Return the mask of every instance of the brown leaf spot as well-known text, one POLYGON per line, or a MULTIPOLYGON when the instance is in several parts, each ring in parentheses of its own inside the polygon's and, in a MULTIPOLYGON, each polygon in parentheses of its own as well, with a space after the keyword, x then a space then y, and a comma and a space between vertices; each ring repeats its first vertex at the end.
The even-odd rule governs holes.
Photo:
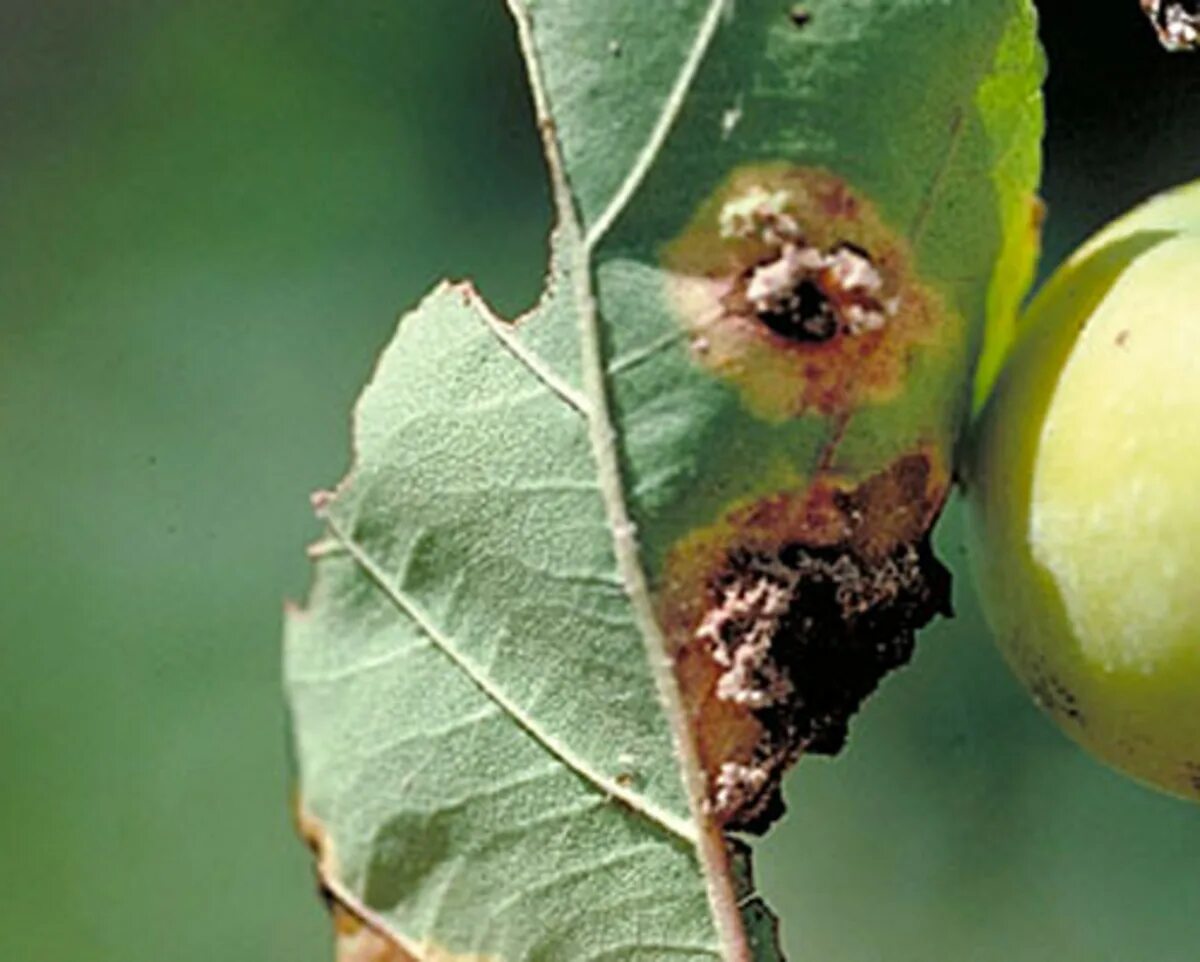
POLYGON ((1041 197, 1034 195, 1029 199, 1030 209, 1030 218, 1029 229, 1031 237, 1031 243, 1036 247, 1040 247, 1041 240, 1047 217, 1047 205, 1041 197))
POLYGON ((292 806, 294 823, 298 834, 314 855, 319 876, 323 879, 327 877, 335 877, 338 873, 338 864, 331 840, 322 822, 305 807, 298 793, 293 798, 292 806))
POLYGON ((294 801, 293 813, 298 833, 314 855, 321 892, 332 918, 334 930, 337 962, 421 962, 342 903, 330 887, 329 880, 338 877, 338 866, 331 840, 322 822, 304 807, 298 796, 294 801))
POLYGON ((825 473, 800 493, 785 493, 732 507, 718 523, 688 536, 672 550, 658 602, 710 789, 709 804, 723 827, 754 831, 765 829, 782 810, 778 789, 783 773, 802 752, 835 754, 844 744, 850 719, 885 674, 909 661, 917 629, 949 607, 949 575, 929 549, 928 533, 943 504, 949 485, 948 473, 929 450, 905 456, 857 485, 825 473))
POLYGON ((336 962, 497 962, 495 957, 476 954, 455 954, 426 941, 414 952, 407 951, 395 941, 345 908, 335 903, 332 908, 336 937, 336 962))
POLYGON ((336 939, 336 962, 423 962, 336 903, 332 903, 332 910, 336 939))
POLYGON ((346 904, 334 889, 332 880, 337 878, 338 866, 330 838, 323 824, 305 808, 297 797, 294 801, 294 817, 299 834, 313 852, 316 859, 321 891, 332 918, 335 936, 337 962, 498 962, 494 957, 475 954, 455 954, 427 940, 413 951, 407 949, 375 923, 364 917, 367 913, 346 904))
POLYGON ((663 250, 669 297, 691 339, 695 361, 738 387, 747 408, 766 420, 781 420, 812 412, 828 416, 891 400, 902 392, 914 352, 962 335, 961 322, 948 313, 939 296, 917 281, 905 242, 886 227, 870 203, 837 177, 825 171, 777 164, 749 166, 737 170, 700 209, 681 235, 663 250))

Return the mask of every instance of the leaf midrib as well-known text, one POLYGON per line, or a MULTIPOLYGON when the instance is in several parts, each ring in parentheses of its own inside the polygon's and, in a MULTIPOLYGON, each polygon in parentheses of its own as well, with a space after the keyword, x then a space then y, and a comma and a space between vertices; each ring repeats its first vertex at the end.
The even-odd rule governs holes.
POLYGON ((703 872, 712 920, 725 962, 751 962, 752 954, 742 920, 723 835, 708 811, 706 782, 665 639, 655 611, 627 502, 611 409, 598 312, 593 285, 592 258, 597 245, 620 216, 649 172, 680 112, 685 98, 709 48, 727 0, 711 0, 688 54, 655 123, 634 164, 602 214, 585 235, 566 177, 560 149, 548 105, 530 20, 522 0, 509 0, 527 67, 536 112, 549 167, 560 236, 573 250, 571 281, 578 312, 583 391, 589 405, 588 430, 618 568, 646 650, 647 660, 670 730, 693 821, 699 833, 694 846, 703 872))
MULTIPOLYGON (((691 819, 687 820, 637 794, 595 768, 549 732, 489 678, 486 671, 465 656, 416 601, 395 584, 380 564, 330 515, 325 518, 333 538, 388 598, 471 682, 535 742, 604 795, 619 801, 662 831, 696 849, 703 874, 712 918, 724 962, 751 962, 752 955, 741 920, 723 836, 706 809, 706 785, 664 637, 656 615, 629 508, 617 448, 617 431, 610 412, 610 399, 591 267, 595 250, 636 195, 670 134, 717 30, 728 0, 710 0, 691 46, 646 141, 615 193, 585 235, 565 173, 546 99, 529 18, 522 0, 507 0, 517 25, 547 157, 558 223, 555 235, 571 254, 571 288, 579 321, 583 390, 579 390, 519 338, 474 295, 470 305, 506 349, 550 392, 585 419, 621 581, 639 629, 686 787, 691 819)), ((416 956, 416 946, 396 932, 398 941, 416 956)))

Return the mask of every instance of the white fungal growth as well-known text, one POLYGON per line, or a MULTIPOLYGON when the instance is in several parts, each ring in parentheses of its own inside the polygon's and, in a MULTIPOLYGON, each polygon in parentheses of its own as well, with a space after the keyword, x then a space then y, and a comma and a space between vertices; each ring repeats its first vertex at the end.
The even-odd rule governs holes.
POLYGON ((734 104, 722 112, 721 123, 722 139, 727 140, 740 122, 743 116, 743 100, 740 94, 734 104))
POLYGON ((751 578, 734 581, 723 589, 720 603, 708 611, 695 633, 695 638, 709 646, 714 661, 725 670, 717 681, 716 695, 721 700, 735 703, 753 710, 760 710, 785 701, 793 692, 793 686, 774 660, 772 648, 782 620, 793 602, 799 579, 798 573, 776 560, 767 563, 751 578))
POLYGON ((727 240, 751 240, 773 246, 776 255, 752 267, 745 277, 744 295, 749 307, 760 317, 787 318, 795 330, 802 331, 813 340, 824 340, 840 331, 854 336, 882 329, 898 307, 895 300, 881 301, 885 279, 867 254, 849 243, 840 243, 827 250, 806 242, 803 228, 789 208, 792 198, 787 190, 770 191, 755 185, 724 205, 719 216, 720 236, 727 240))
POLYGON ((720 213, 719 222, 720 237, 727 239, 754 239, 772 243, 781 243, 799 238, 800 228, 793 216, 786 211, 791 199, 790 193, 785 190, 768 191, 757 186, 725 204, 720 213))
POLYGON ((726 762, 721 767, 715 780, 713 796, 713 804, 718 813, 727 813, 740 811, 753 803, 762 792, 770 777, 770 773, 765 767, 726 762))
POLYGON ((1182 51, 1200 48, 1200 11, 1195 10, 1195 4, 1189 5, 1179 1, 1169 3, 1164 0, 1142 0, 1142 6, 1156 28, 1162 45, 1167 49, 1173 51, 1182 51))
POLYGON ((746 296, 756 311, 763 312, 776 309, 791 298, 798 284, 803 280, 821 271, 825 265, 824 258, 816 248, 785 243, 778 258, 755 268, 751 274, 746 291, 746 296))
POLYGON ((846 245, 842 245, 824 258, 824 265, 839 288, 846 291, 874 295, 882 289, 883 279, 871 261, 861 253, 846 245))
POLYGON ((1174 50, 1180 50, 1194 47, 1200 44, 1200 16, 1187 13, 1180 5, 1175 5, 1168 8, 1166 12, 1164 32, 1167 46, 1174 50))
POLYGON ((844 314, 847 331, 854 336, 882 329, 886 323, 886 317, 880 311, 864 307, 858 304, 850 304, 845 309, 844 314))
POLYGON ((842 327, 848 334, 857 335, 882 329, 897 305, 894 300, 882 305, 878 299, 883 287, 883 278, 868 257, 848 246, 840 246, 827 254, 814 247, 788 243, 783 245, 778 258, 752 270, 746 289, 746 296, 752 308, 760 315, 785 310, 795 303, 797 290, 804 281, 815 281, 827 298, 837 302, 842 327))

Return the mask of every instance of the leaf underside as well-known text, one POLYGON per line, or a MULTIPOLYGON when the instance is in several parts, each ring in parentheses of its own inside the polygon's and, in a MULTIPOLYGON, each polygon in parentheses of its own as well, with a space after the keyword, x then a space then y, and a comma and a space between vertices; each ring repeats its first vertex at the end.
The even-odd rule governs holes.
MULTIPOLYGON (((1038 167, 1040 57, 1026 0, 813 0, 803 20, 781 1, 511 0, 545 137, 558 214, 547 289, 539 305, 516 323, 496 318, 468 285, 442 285, 403 320, 355 411, 353 468, 334 494, 317 499, 328 533, 313 549, 317 575, 306 607, 288 612, 285 663, 306 833, 318 852, 323 883, 338 904, 407 959, 545 962, 776 960, 773 921, 753 892, 744 855, 724 845, 709 815, 654 603, 669 548, 732 494, 751 493, 780 458, 804 465, 827 440, 828 423, 807 415, 766 431, 732 391, 692 363, 663 283, 661 252, 735 167, 776 161, 834 172, 864 194, 911 247, 918 272, 964 322, 961 345, 926 367, 911 412, 862 414, 865 438, 882 436, 907 417, 950 444, 989 312, 998 324, 1026 281, 1033 248, 1026 218, 1038 167), (737 446, 736 438, 770 438, 771 452, 737 446)), ((850 439, 845 470, 852 471, 869 443, 850 439)))

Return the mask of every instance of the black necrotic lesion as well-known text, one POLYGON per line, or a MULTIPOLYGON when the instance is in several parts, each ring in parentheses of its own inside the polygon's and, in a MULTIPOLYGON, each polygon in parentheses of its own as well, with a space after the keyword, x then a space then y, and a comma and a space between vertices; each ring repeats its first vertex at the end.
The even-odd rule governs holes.
POLYGON ((808 25, 813 17, 811 13, 805 6, 798 4, 794 4, 790 9, 788 13, 789 18, 793 25, 797 27, 803 27, 808 25))
POLYGON ((845 546, 815 547, 794 542, 770 554, 741 550, 732 553, 722 574, 710 587, 712 608, 699 634, 723 670, 717 697, 746 705, 761 724, 765 734, 751 766, 765 774, 755 797, 741 799, 739 810, 727 813, 729 827, 761 832, 780 814, 779 775, 801 753, 833 755, 845 746, 850 720, 886 675, 908 663, 914 651, 916 630, 950 609, 950 572, 934 557, 927 541, 902 546, 880 561, 869 562, 845 546))
POLYGON ((786 241, 773 251, 773 256, 757 262, 743 273, 731 302, 734 310, 746 310, 771 332, 791 342, 817 344, 831 340, 839 334, 860 334, 883 327, 892 311, 880 300, 883 279, 869 253, 856 245, 844 241, 827 250, 821 250, 798 239, 786 241))
POLYGON ((778 304, 757 312, 756 316, 765 326, 778 335, 790 340, 819 343, 829 340, 838 333, 839 323, 836 311, 830 300, 814 280, 806 279, 799 282, 787 298, 778 304))

